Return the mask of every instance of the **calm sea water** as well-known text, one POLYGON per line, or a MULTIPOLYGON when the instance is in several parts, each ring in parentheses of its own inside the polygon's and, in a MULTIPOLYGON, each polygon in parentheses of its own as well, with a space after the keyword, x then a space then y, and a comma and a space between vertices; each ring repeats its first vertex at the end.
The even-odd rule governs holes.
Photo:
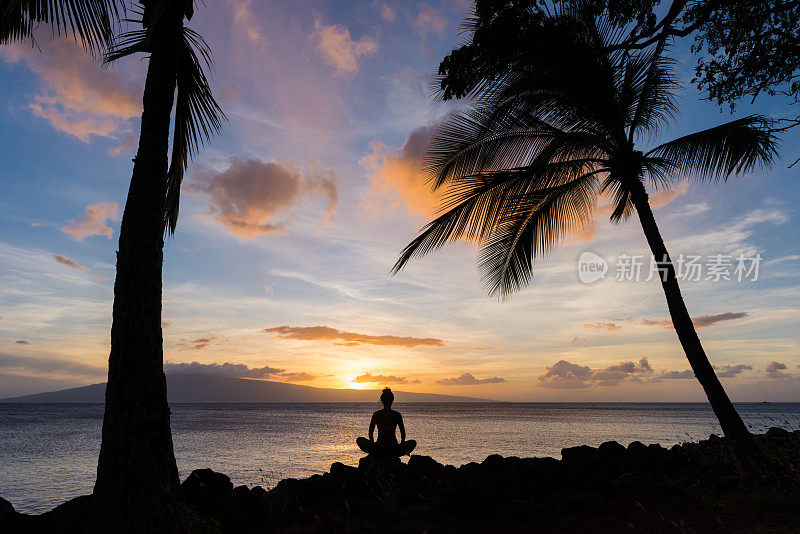
MULTIPOLYGON (((625 444, 635 440, 666 445, 705 438, 721 432, 707 404, 633 404, 540 403, 420 404, 395 405, 403 414, 409 437, 418 440, 417 453, 431 456, 441 462, 458 465, 471 461, 480 461, 490 454, 560 457, 560 448, 582 444, 596 445, 612 439, 625 444)), ((371 412, 378 407, 368 404, 333 403, 329 404, 191 404, 172 405, 172 425, 177 462, 182 480, 194 469, 207 467, 228 474, 234 483, 270 487, 284 477, 303 477, 326 471, 334 461, 356 465, 361 455, 354 443, 356 437, 366 434, 371 412)), ((0 404, 0 494, 22 512, 41 513, 75 496, 91 493, 99 450, 103 407, 99 404, 0 404)), ((738 409, 750 427, 759 431, 774 425, 794 430, 800 427, 800 403, 738 404, 738 409)))

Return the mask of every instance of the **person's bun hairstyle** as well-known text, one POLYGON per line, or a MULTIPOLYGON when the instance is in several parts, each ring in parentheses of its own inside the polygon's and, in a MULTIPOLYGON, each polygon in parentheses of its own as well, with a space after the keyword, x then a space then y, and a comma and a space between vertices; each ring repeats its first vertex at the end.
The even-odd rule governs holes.
POLYGON ((386 387, 387 388, 384 388, 380 397, 381 402, 385 404, 386 402, 390 403, 394 401, 394 395, 390 388, 386 387))

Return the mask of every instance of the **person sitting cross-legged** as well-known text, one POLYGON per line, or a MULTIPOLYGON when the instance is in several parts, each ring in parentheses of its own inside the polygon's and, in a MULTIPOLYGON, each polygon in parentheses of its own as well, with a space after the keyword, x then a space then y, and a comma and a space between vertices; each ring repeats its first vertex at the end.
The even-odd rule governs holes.
POLYGON ((406 434, 401 413, 391 409, 394 398, 392 391, 388 387, 383 390, 380 399, 385 408, 375 412, 372 416, 369 428, 369 439, 362 437, 357 438, 356 442, 360 449, 369 455, 378 456, 397 457, 410 454, 416 446, 416 440, 405 440, 406 434), (401 442, 399 444, 396 438, 396 430, 399 426, 401 442), (377 443, 374 439, 374 431, 377 426, 378 432, 377 443))

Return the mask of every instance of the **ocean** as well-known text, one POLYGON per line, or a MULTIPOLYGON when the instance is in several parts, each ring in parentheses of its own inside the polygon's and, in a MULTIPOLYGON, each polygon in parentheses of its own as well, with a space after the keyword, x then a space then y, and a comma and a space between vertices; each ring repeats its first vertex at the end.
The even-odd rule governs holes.
MULTIPOLYGON (((559 456, 561 448, 584 444, 596 446, 605 441, 659 443, 666 446, 705 438, 721 432, 709 405, 698 403, 481 403, 475 404, 399 403, 394 407, 403 414, 408 438, 419 442, 415 453, 427 455, 443 463, 456 465, 481 460, 491 454, 526 457, 559 456)), ((308 403, 296 404, 172 404, 172 429, 178 467, 182 481, 193 469, 210 468, 229 475, 235 485, 261 485, 268 489, 284 478, 297 478, 327 471, 334 461, 356 466, 362 454, 356 447, 355 438, 366 434, 371 413, 380 406, 366 403, 308 403)), ((0 495, 22 512, 40 514, 73 497, 91 493, 100 445, 103 404, 0 404, 0 495)), ((751 430, 762 431, 772 426, 800 429, 800 403, 736 404, 751 430)))

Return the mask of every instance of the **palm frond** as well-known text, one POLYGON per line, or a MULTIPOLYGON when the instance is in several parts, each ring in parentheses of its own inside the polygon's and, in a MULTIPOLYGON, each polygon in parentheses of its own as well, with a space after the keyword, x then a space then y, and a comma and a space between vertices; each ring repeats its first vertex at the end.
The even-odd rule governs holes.
POLYGON ((0 44, 6 44, 11 42, 32 39, 34 30, 41 23, 50 25, 54 36, 70 36, 80 43, 84 48, 93 52, 99 51, 110 45, 113 37, 113 23, 117 18, 120 11, 125 9, 124 2, 117 0, 3 0, 0 10, 0 44))
POLYGON ((210 141, 211 137, 221 128, 225 115, 214 97, 203 67, 210 69, 212 65, 210 49, 199 33, 184 27, 182 37, 177 76, 177 95, 175 109, 175 121, 173 135, 172 154, 167 179, 167 191, 165 207, 165 231, 172 235, 175 231, 179 211, 180 187, 190 159, 197 153, 199 147, 210 141))
POLYGON ((675 172, 702 180, 725 180, 732 174, 740 174, 749 172, 757 166, 771 167, 777 154, 779 141, 770 128, 772 122, 769 118, 759 115, 752 115, 705 130, 684 136, 660 145, 649 151, 645 156, 649 158, 659 158, 671 164, 675 172))
POLYGON ((452 182, 443 197, 442 214, 425 226, 418 237, 405 247, 392 270, 395 274, 404 267, 411 258, 423 256, 451 242, 462 240, 481 242, 491 234, 505 215, 507 207, 518 203, 528 196, 540 196, 551 189, 556 188, 576 179, 594 167, 594 162, 585 160, 549 161, 547 154, 542 154, 534 164, 527 167, 462 176, 452 182))
POLYGON ((103 63, 110 63, 118 60, 138 52, 144 52, 148 51, 147 30, 135 30, 133 31, 125 32, 114 39, 103 58, 103 63))
POLYGON ((642 173, 644 178, 656 189, 670 188, 683 179, 681 175, 675 173, 674 165, 669 161, 663 158, 653 157, 646 157, 642 159, 642 173))
POLYGON ((629 72, 631 78, 625 82, 630 88, 632 98, 626 103, 629 133, 627 139, 632 143, 636 135, 643 131, 653 135, 669 121, 674 118, 678 111, 674 93, 678 86, 677 78, 674 73, 674 60, 664 54, 665 45, 662 41, 652 50, 635 53, 629 57, 628 62, 632 67, 629 72))
POLYGON ((599 169, 584 174, 573 180, 523 196, 504 206, 503 215, 479 253, 478 266, 490 294, 505 299, 528 284, 533 272, 534 260, 551 250, 576 229, 583 227, 590 222, 596 200, 597 174, 603 171, 599 169))
POLYGON ((437 190, 452 181, 477 173, 529 166, 546 154, 546 161, 598 158, 603 156, 603 148, 595 145, 603 144, 604 138, 581 132, 565 132, 536 119, 514 120, 491 117, 485 120, 480 109, 469 113, 455 116, 443 125, 429 145, 423 163, 422 168, 433 190, 437 190))
POLYGON ((391 271, 395 275, 413 258, 421 257, 447 244, 461 239, 476 240, 486 233, 496 222, 504 202, 509 198, 518 195, 524 181, 528 179, 530 174, 515 170, 509 171, 472 175, 472 184, 464 180, 461 194, 452 196, 444 211, 424 227, 416 238, 404 248, 391 271))
POLYGON ((614 208, 610 216, 610 220, 616 224, 627 221, 629 217, 633 214, 635 208, 632 201, 631 190, 625 183, 611 172, 604 180, 600 188, 600 192, 610 195, 614 208))

